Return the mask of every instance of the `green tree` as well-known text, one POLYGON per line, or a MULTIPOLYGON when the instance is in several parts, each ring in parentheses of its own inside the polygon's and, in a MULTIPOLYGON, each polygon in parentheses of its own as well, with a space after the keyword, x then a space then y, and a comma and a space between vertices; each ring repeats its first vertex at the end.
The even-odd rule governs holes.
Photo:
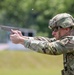
POLYGON ((61 1, 57 0, 0 0, 0 24, 9 25, 27 28, 33 28, 37 30, 39 32, 37 33, 43 34, 41 33, 45 34, 43 33, 47 34, 45 35, 46 37, 49 33, 49 36, 51 36, 51 30, 48 29, 48 25, 49 19, 50 19, 55 15, 59 13, 67 12, 71 14, 72 16, 74 12, 73 10, 74 8, 74 4, 73 0, 69 1, 71 0, 59 0, 61 1))

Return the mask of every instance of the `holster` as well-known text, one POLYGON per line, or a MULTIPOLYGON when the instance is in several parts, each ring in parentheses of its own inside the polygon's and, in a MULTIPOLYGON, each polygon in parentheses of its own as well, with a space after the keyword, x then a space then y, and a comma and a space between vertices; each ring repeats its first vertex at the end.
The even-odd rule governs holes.
POLYGON ((67 71, 63 70, 61 72, 62 75, 69 75, 67 71))
POLYGON ((61 70, 61 74, 64 75, 65 75, 64 72, 64 70, 61 70))

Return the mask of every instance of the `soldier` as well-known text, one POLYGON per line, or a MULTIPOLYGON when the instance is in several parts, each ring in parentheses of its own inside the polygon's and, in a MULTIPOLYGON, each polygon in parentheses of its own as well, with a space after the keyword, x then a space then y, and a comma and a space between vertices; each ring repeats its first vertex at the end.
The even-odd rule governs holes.
POLYGON ((73 17, 69 14, 65 13, 60 13, 62 14, 58 14, 52 18, 49 22, 49 28, 53 29, 52 30, 52 34, 55 38, 39 37, 32 37, 22 36, 21 32, 17 30, 11 30, 13 34, 10 35, 10 38, 13 43, 18 44, 20 43, 21 44, 28 48, 29 48, 35 51, 47 54, 54 55, 58 55, 63 54, 64 68, 62 71, 62 75, 74 75, 74 31, 73 33, 74 29, 73 30, 74 26, 74 21, 73 17))

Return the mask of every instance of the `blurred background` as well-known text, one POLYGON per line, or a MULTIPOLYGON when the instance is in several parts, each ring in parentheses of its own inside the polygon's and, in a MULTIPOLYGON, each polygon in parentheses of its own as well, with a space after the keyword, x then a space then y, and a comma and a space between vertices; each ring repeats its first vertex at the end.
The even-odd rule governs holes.
MULTIPOLYGON (((2 25, 14 27, 19 27, 21 30, 23 35, 26 36, 31 36, 29 37, 38 36, 42 36, 51 38, 52 37, 51 32, 52 32, 48 27, 49 20, 55 15, 59 13, 66 13, 64 12, 71 14, 74 18, 74 0, 0 0, 0 25, 2 25)), ((42 54, 37 53, 30 50, 26 48, 19 44, 17 45, 12 43, 9 38, 10 32, 6 31, 0 29, 0 75, 25 75, 43 75, 61 75, 61 71, 63 67, 62 59, 62 55, 58 56, 53 56, 42 54)))

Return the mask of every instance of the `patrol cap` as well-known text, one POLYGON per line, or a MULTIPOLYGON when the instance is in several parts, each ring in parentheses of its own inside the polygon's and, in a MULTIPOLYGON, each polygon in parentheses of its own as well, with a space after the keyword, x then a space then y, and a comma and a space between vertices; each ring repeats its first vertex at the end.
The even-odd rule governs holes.
POLYGON ((55 27, 60 27, 65 28, 70 27, 74 27, 74 19, 70 14, 66 13, 60 13, 62 14, 58 14, 51 19, 50 18, 49 24, 49 28, 51 28, 51 29, 55 27))

